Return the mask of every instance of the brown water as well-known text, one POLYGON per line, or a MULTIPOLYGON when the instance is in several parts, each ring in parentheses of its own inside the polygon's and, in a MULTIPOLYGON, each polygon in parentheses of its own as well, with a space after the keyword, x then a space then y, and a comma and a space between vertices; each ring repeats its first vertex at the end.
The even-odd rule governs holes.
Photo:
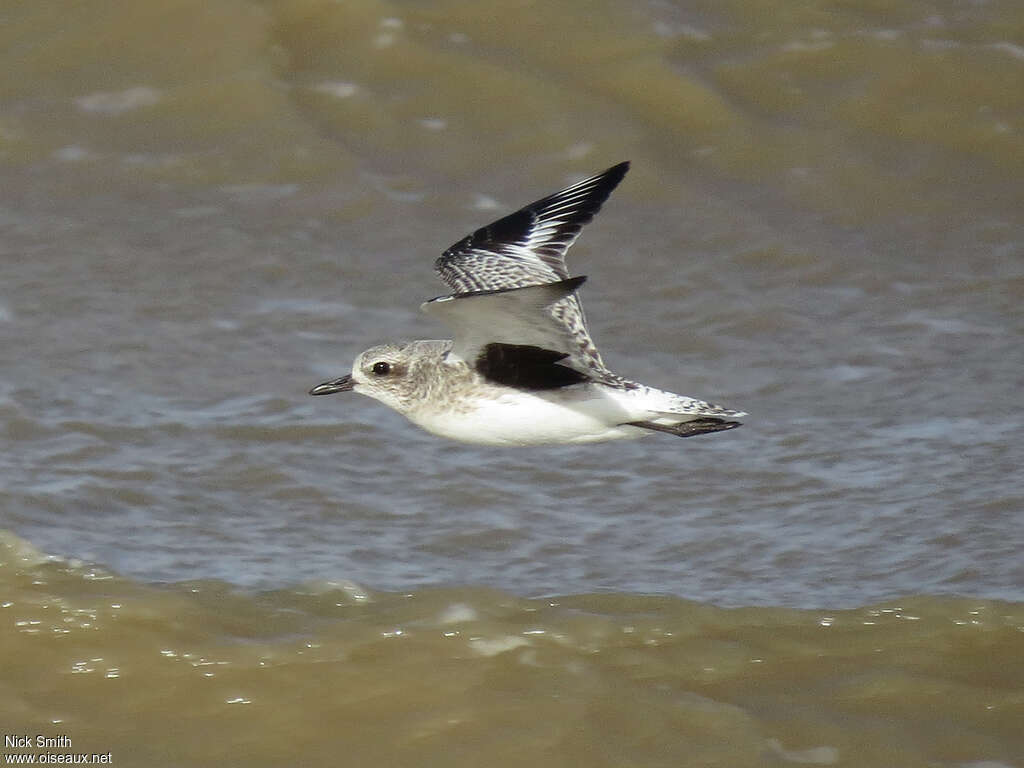
POLYGON ((71 749, 8 749, 8 754, 111 753, 113 764, 144 765, 682 765, 1014 765, 1021 757, 1020 721, 1024 713, 1024 665, 1020 664, 1024 612, 1019 604, 973 599, 915 597, 847 611, 802 611, 773 608, 724 609, 675 598, 616 594, 586 595, 528 600, 472 586, 377 595, 352 583, 309 584, 247 595, 215 581, 152 587, 91 568, 32 563, 38 557, 7 540, 2 584, 17 600, 4 603, 0 649, 8 660, 0 716, 9 729, 53 738, 70 734, 71 749))
POLYGON ((1024 766, 1024 455, 1020 392, 1024 379, 1024 5, 1013 2, 434 3, 210 0, 0 3, 0 731, 70 740, 70 746, 4 747, 4 756, 108 752, 114 765, 679 765, 1024 766), (508 210, 626 158, 633 171, 571 253, 595 338, 613 369, 656 386, 721 401, 752 413, 742 430, 685 441, 659 436, 630 444, 497 450, 441 442, 364 397, 308 399, 308 386, 346 370, 356 352, 382 339, 438 337, 417 304, 444 290, 430 272, 434 256, 465 233, 508 210))

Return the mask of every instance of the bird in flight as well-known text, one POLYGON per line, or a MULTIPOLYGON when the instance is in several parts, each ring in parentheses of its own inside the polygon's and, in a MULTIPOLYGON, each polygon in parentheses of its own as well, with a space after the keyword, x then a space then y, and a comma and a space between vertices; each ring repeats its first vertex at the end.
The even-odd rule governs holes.
POLYGON ((430 433, 458 441, 490 445, 585 443, 639 437, 656 432, 685 437, 732 429, 745 413, 634 382, 608 370, 588 332, 577 290, 587 278, 570 276, 564 257, 567 251, 629 169, 627 161, 535 202, 468 235, 445 251, 434 265, 439 277, 454 293, 424 302, 420 308, 452 329, 455 340, 425 340, 377 345, 357 355, 350 373, 311 388, 311 396, 354 391, 381 401, 430 433))

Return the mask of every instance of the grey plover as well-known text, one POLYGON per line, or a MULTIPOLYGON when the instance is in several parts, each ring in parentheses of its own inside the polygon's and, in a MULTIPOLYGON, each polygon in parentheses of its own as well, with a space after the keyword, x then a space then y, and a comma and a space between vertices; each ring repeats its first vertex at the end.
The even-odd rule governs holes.
POLYGON ((430 433, 456 440, 487 445, 521 445, 551 443, 582 443, 638 437, 656 432, 686 437, 735 428, 743 412, 643 385, 619 376, 606 367, 587 330, 577 290, 586 278, 570 276, 563 255, 625 175, 630 165, 626 161, 523 208, 465 237, 444 252, 434 265, 439 277, 454 293, 424 302, 420 307, 452 328, 455 341, 425 340, 377 345, 356 356, 351 373, 315 386, 310 395, 355 391, 381 401, 430 433))

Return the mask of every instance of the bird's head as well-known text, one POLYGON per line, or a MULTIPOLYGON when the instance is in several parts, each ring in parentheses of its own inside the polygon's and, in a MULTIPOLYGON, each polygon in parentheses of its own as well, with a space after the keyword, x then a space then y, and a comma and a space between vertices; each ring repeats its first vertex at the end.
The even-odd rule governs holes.
POLYGON ((415 389, 411 363, 415 342, 403 344, 390 343, 374 346, 359 354, 354 361, 351 373, 319 384, 310 390, 310 395, 324 395, 347 391, 354 391, 371 397, 401 412, 407 409, 415 389))

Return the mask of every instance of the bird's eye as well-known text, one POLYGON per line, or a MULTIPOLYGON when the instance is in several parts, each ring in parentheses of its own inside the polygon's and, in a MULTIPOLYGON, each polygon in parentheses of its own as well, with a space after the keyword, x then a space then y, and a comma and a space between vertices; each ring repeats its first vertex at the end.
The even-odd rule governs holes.
POLYGON ((380 361, 373 364, 372 368, 372 372, 376 375, 382 376, 386 375, 390 372, 391 368, 390 364, 388 362, 380 361))

